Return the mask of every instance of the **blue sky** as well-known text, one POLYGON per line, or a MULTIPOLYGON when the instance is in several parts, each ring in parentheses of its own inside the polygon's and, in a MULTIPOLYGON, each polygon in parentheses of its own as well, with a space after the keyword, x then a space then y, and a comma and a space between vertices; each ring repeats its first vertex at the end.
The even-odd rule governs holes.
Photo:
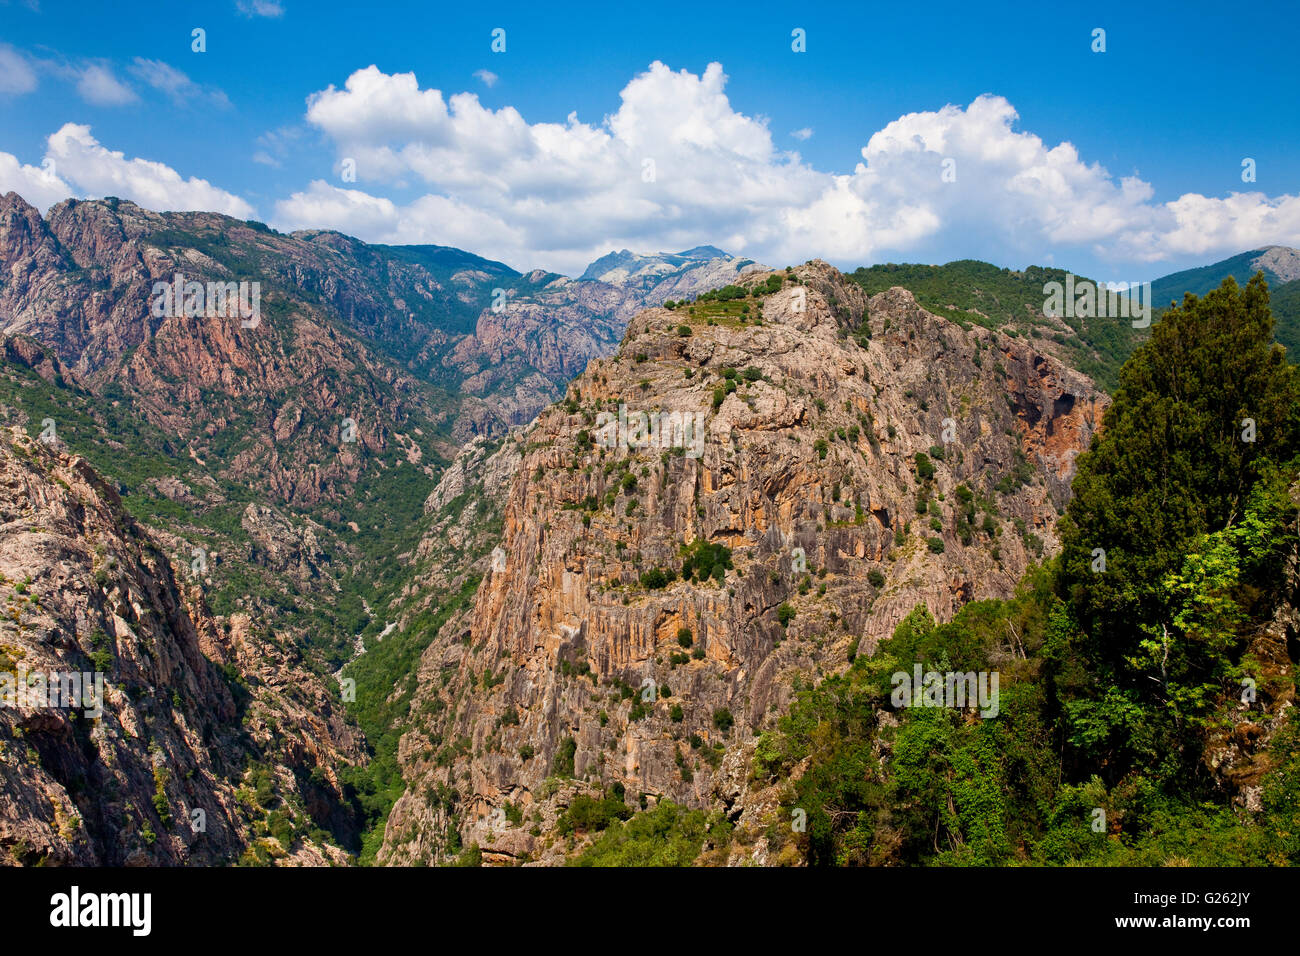
POLYGON ((15 189, 43 208, 64 195, 118 194, 156 208, 222 208, 285 227, 334 227, 375 241, 425 241, 457 245, 522 268, 542 266, 572 273, 609 247, 655 251, 709 242, 775 265, 820 255, 845 268, 872 262, 981 258, 1012 267, 1048 262, 1113 281, 1148 278, 1273 242, 1300 245, 1300 73, 1292 46, 1300 20, 1295 3, 1053 4, 1001 5, 993 12, 965 4, 564 4, 307 3, 303 0, 109 4, 0 2, 0 189, 15 189), (194 27, 206 30, 206 52, 190 50, 194 27), (505 53, 491 51, 492 29, 505 29, 505 53), (806 30, 806 53, 791 50, 795 28, 806 30), (1242 161, 1255 160, 1256 180, 1242 182, 1242 161), (1091 50, 1097 27, 1105 29, 1105 53, 1091 50), (358 175, 345 179, 342 163, 350 157, 358 175))

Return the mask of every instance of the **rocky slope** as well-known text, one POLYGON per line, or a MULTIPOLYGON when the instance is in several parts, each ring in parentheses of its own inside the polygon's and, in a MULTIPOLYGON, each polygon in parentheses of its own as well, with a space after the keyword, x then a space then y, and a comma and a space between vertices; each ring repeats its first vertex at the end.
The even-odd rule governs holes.
POLYGON ((739 280, 750 294, 637 314, 616 357, 592 362, 559 403, 497 453, 520 461, 471 454, 430 505, 445 509, 481 472, 497 483, 512 469, 496 556, 477 565, 484 575, 471 610, 446 623, 420 659, 408 728, 398 752, 407 788, 388 820, 381 862, 440 861, 464 845, 479 844, 489 862, 559 862, 569 848, 556 832, 557 819, 576 794, 622 786, 632 804, 666 798, 695 807, 726 807, 739 800, 747 745, 784 710, 799 683, 833 672, 876 645, 918 603, 943 621, 968 600, 1008 595, 1029 562, 1055 548, 1054 526, 1067 495, 1075 455, 1086 446, 1107 402, 1089 380, 1015 337, 958 325, 924 311, 900 288, 870 298, 828 265, 818 262, 783 273, 751 272, 739 280), (703 445, 671 439, 646 447, 603 447, 609 417, 660 411, 702 416, 703 445))
POLYGON ((584 370, 589 360, 610 354, 617 347, 632 316, 645 305, 685 297, 725 285, 747 272, 762 268, 750 260, 734 258, 710 246, 677 254, 650 257, 635 256, 625 250, 594 262, 581 279, 550 277, 546 283, 504 298, 499 308, 482 311, 473 334, 459 341, 441 362, 458 372, 457 388, 481 402, 466 403, 480 415, 473 428, 465 426, 472 412, 463 411, 456 435, 495 433, 482 423, 501 420, 513 425, 527 424, 543 407, 563 394, 566 383, 584 370))
POLYGON ((15 429, 0 430, 0 671, 0 683, 27 674, 99 673, 104 691, 97 707, 41 706, 44 701, 16 696, 0 707, 0 862, 15 864, 153 865, 230 863, 240 858, 314 865, 345 859, 336 842, 350 835, 337 768, 364 759, 329 691, 303 666, 300 653, 279 645, 266 626, 240 614, 220 626, 207 611, 200 588, 168 559, 169 548, 126 514, 117 492, 83 460, 15 429))
MULTIPOLYGON (((316 429, 313 439, 337 445, 337 420, 350 415, 379 452, 409 418, 454 419, 457 441, 530 420, 592 356, 612 351, 634 309, 669 295, 719 285, 751 263, 714 250, 651 258, 658 268, 613 271, 599 279, 573 280, 540 271, 522 274, 503 264, 447 247, 375 247, 332 231, 307 230, 284 236, 262 225, 208 213, 155 213, 119 199, 62 202, 44 217, 14 192, 0 198, 0 331, 28 334, 53 347, 78 376, 102 388, 111 381, 152 398, 148 413, 181 432, 220 432, 239 420, 232 408, 254 406, 262 391, 301 399, 290 420, 274 422, 274 432, 316 429), (172 281, 176 273, 196 282, 254 280, 261 284, 266 322, 252 329, 230 321, 162 318, 152 313, 154 283, 172 281), (426 386, 476 396, 464 411, 426 386), (219 401, 210 410, 200 397, 219 401)), ((272 414, 257 409, 254 422, 272 414)))

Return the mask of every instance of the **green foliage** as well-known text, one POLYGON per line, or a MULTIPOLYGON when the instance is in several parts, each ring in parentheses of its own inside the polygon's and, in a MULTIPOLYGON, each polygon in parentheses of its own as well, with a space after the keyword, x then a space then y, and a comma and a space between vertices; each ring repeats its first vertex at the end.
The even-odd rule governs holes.
POLYGON ((1061 524, 1063 588, 1079 621, 1061 677, 1076 744, 1108 764, 1111 777, 1136 763, 1157 763, 1168 775, 1191 770, 1200 748, 1185 746, 1187 727, 1205 720, 1218 696, 1235 680, 1253 593, 1279 572, 1272 549, 1290 510, 1284 491, 1287 477, 1276 469, 1300 454, 1300 377, 1272 341, 1272 323, 1263 279, 1256 278, 1242 291, 1230 280, 1201 300, 1190 296, 1155 325, 1150 342, 1138 349, 1120 374, 1120 387, 1089 453, 1080 457, 1072 501, 1061 524), (1242 441, 1243 419, 1255 420, 1256 441, 1242 441), (1105 550, 1105 572, 1094 571, 1096 548, 1105 550))
POLYGON ((702 583, 711 576, 720 581, 724 579, 726 571, 732 569, 732 554, 730 549, 724 545, 707 541, 703 539, 696 539, 692 544, 683 548, 682 578, 687 581, 694 580, 697 576, 702 583))
POLYGON ((612 825, 587 850, 569 861, 568 865, 604 867, 684 867, 692 865, 701 852, 706 832, 706 817, 702 811, 687 809, 667 800, 662 800, 652 809, 636 814, 626 822, 612 825))
POLYGON ((610 793, 603 795, 598 799, 586 794, 580 794, 574 797, 570 805, 557 821, 556 830, 561 834, 596 832, 605 830, 612 822, 629 819, 632 815, 632 810, 625 805, 623 796, 610 793))
POLYGON ((675 579, 675 573, 661 568, 653 568, 640 575, 639 580, 642 587, 651 590, 663 589, 675 579))
POLYGON ((345 675, 356 680, 356 699, 348 708, 365 734, 372 749, 371 759, 365 767, 346 767, 342 773, 347 793, 358 805, 366 832, 360 857, 362 863, 373 862, 382 841, 385 821, 392 806, 406 789, 397 762, 397 747, 410 706, 413 688, 408 682, 395 692, 393 675, 410 673, 422 653, 448 618, 472 599, 480 578, 472 574, 442 607, 419 612, 405 629, 392 633, 382 641, 371 642, 365 653, 345 669, 345 675))
MULTIPOLYGON (((1261 810, 1236 809, 1205 768, 1207 746, 1241 725, 1241 680, 1254 674, 1274 702, 1278 681, 1250 649, 1289 594, 1287 576, 1300 518, 1292 496, 1300 476, 1300 399, 1295 372, 1273 348, 1262 282, 1240 291, 1230 284, 1171 313, 1121 373, 1121 387, 1090 452, 1081 458, 1074 497, 1062 526, 1063 558, 1027 571, 1013 600, 969 603, 942 626, 921 606, 907 616, 871 658, 851 654, 850 670, 800 692, 788 714, 758 740, 751 770, 763 782, 786 779, 796 765, 803 771, 783 798, 783 812, 807 811, 807 831, 769 829, 773 852, 821 864, 1001 865, 1010 863, 1120 865, 1294 865, 1300 846, 1300 738, 1294 707, 1287 710, 1266 751, 1258 757, 1261 810), (890 694, 896 673, 910 674, 917 665, 925 672, 998 672, 998 716, 941 707, 897 707, 890 694), (1241 418, 1256 418, 1257 442, 1240 441, 1241 418), (895 708, 889 727, 877 722, 882 710, 895 708), (1094 547, 1106 548, 1105 569, 1095 562, 1094 547)), ((958 529, 972 534, 978 506, 992 519, 991 505, 958 485, 958 529)))
POLYGON ((561 741, 554 756, 551 773, 552 776, 564 778, 572 778, 575 771, 575 759, 577 747, 576 740, 570 736, 565 736, 561 741))
POLYGON ((914 459, 918 478, 923 481, 933 478, 935 473, 935 469, 929 457, 925 453, 917 452, 914 459))

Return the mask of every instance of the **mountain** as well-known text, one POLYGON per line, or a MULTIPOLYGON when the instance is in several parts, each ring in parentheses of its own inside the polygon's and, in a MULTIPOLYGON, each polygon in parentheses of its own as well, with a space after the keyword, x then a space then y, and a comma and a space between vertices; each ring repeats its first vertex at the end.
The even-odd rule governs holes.
MULTIPOLYGON (((1092 377, 1104 390, 1112 391, 1118 383, 1118 371, 1136 347, 1149 336, 1149 329, 1135 329, 1128 320, 1110 317, 1045 316, 1045 283, 1066 281, 1067 270, 1032 266, 1016 271, 975 260, 960 260, 941 265, 907 264, 883 264, 857 269, 851 277, 872 295, 897 285, 909 289, 926 308, 963 326, 977 325, 1028 337, 1039 348, 1092 377)), ((1181 302, 1185 291, 1202 296, 1231 275, 1243 286, 1256 271, 1263 270, 1269 283, 1276 339, 1295 355, 1300 347, 1300 252, 1286 247, 1275 246, 1244 253, 1205 267, 1175 273, 1151 282, 1152 321, 1156 321, 1171 301, 1181 302)))
POLYGON ((1291 356, 1300 355, 1300 250, 1282 246, 1270 246, 1240 254, 1213 264, 1164 276, 1152 282, 1152 301, 1158 308, 1163 309, 1171 303, 1181 303, 1186 292, 1202 296, 1219 285, 1229 275, 1243 287, 1256 272, 1262 271, 1270 286, 1270 305, 1276 321, 1275 336, 1278 342, 1286 346, 1291 356))
MULTIPOLYGON (((260 282, 268 320, 272 335, 234 332, 225 345, 242 349, 247 339, 255 354, 238 363, 226 363, 222 343, 204 343, 199 349, 238 376, 248 361, 276 364, 294 351, 292 341, 280 341, 290 322, 306 322, 340 344, 339 352, 355 354, 368 373, 401 391, 423 391, 412 403, 432 406, 456 441, 530 420, 591 357, 615 346, 629 317, 642 305, 721 284, 751 264, 706 246, 666 258, 628 256, 641 264, 634 270, 593 270, 605 277, 574 280, 537 270, 523 274, 505 265, 450 247, 369 245, 333 231, 307 230, 284 236, 261 224, 208 213, 155 213, 119 199, 57 203, 45 218, 13 192, 0 199, 0 256, 9 277, 0 288, 2 330, 27 334, 54 347, 69 366, 97 386, 133 378, 126 368, 136 349, 154 350, 153 339, 173 337, 176 325, 151 315, 153 284, 172 281, 176 273, 197 282, 244 280, 260 282), (456 399, 463 394, 473 397, 464 407, 456 399)), ((282 370, 276 393, 295 390, 293 372, 282 370)), ((313 370, 304 377, 319 381, 324 370, 313 370)), ((338 365, 327 376, 350 374, 338 365)))
POLYGON ((1152 282, 1153 302, 1164 308, 1171 302, 1181 302, 1184 292, 1200 296, 1219 286, 1224 278, 1231 274, 1242 287, 1258 271, 1263 271, 1272 289, 1300 279, 1300 250, 1279 246, 1271 246, 1242 253, 1216 263, 1167 275, 1152 282))
MULTIPOLYGON (((627 250, 613 251, 591 263, 580 278, 584 280, 601 281, 617 285, 658 283, 665 277, 696 265, 713 260, 734 258, 712 245, 701 245, 679 253, 661 253, 657 255, 640 255, 627 250)), ((739 260, 736 267, 737 271, 747 266, 755 265, 752 260, 739 260)))
POLYGON ((1091 376, 1107 392, 1117 385, 1119 367, 1150 331, 1134 328, 1129 320, 1106 317, 1045 316, 1046 283, 1066 281, 1067 270, 1030 266, 1023 270, 1011 270, 975 260, 960 260, 943 265, 883 264, 856 270, 851 277, 871 295, 898 286, 908 289, 926 309, 966 327, 978 326, 1029 339, 1036 348, 1091 376))
POLYGON ((340 707, 292 648, 281 646, 266 624, 237 613, 221 624, 209 613, 198 585, 180 573, 164 546, 124 510, 118 494, 85 460, 13 428, 0 429, 0 504, 5 530, 0 540, 0 588, 8 610, 0 624, 0 671, 6 676, 68 674, 101 675, 97 693, 78 692, 75 707, 51 707, 33 697, 6 702, 0 713, 0 861, 23 865, 213 865, 236 860, 322 866, 347 859, 336 844, 356 839, 355 822, 345 806, 337 768, 364 759, 357 736, 346 724, 340 707))
MULTIPOLYGON (((532 285, 507 294, 499 307, 481 312, 474 334, 458 342, 443 361, 460 374, 456 387, 473 402, 481 398, 486 421, 505 421, 512 425, 526 424, 547 404, 562 396, 567 382, 582 371, 590 360, 608 355, 617 347, 632 316, 646 306, 695 295, 727 284, 760 266, 750 260, 732 257, 708 245, 672 256, 643 257, 624 252, 610 254, 622 264, 608 269, 600 267, 610 256, 593 264, 579 280, 536 273, 526 277, 532 285)), ((495 434, 491 428, 475 427, 474 434, 495 434)))
MULTIPOLYGON (((267 815, 233 821, 207 860, 291 858, 310 845, 333 859, 362 850, 361 836, 392 802, 381 791, 388 752, 381 730, 392 722, 367 718, 407 672, 379 646, 415 571, 411 555, 434 518, 422 506, 466 438, 503 435, 512 424, 529 420, 592 356, 612 350, 646 296, 684 295, 735 276, 738 260, 695 257, 651 283, 623 285, 528 273, 448 247, 374 247, 331 231, 279 234, 261 224, 208 213, 155 213, 116 199, 58 204, 44 217, 13 193, 0 199, 0 414, 6 424, 50 437, 50 446, 96 470, 142 536, 177 569, 202 561, 202 571, 179 575, 193 594, 195 629, 215 629, 248 652, 202 652, 251 693, 254 704, 239 718, 250 741, 213 780, 266 792, 264 810, 294 817, 279 849, 263 844, 267 815), (156 309, 159 287, 171 287, 179 273, 184 283, 258 283, 260 316, 247 324, 235 314, 185 315, 183 309, 156 309), (357 667, 370 673, 353 701, 342 701, 339 668, 360 655, 357 667), (359 717, 381 735, 368 741, 354 723, 359 717)), ((50 859, 119 860, 103 841, 87 849, 46 848, 50 859)), ((49 575, 33 566, 16 580, 49 575)), ((149 821, 160 835, 161 812, 149 821)))
POLYGON ((691 304, 639 312, 614 356, 594 361, 534 423, 493 447, 476 441, 450 466, 426 507, 436 517, 397 633, 419 627, 426 645, 401 692, 409 701, 397 753, 404 790, 387 820, 380 863, 445 861, 464 851, 489 862, 564 862, 597 815, 612 820, 658 802, 727 817, 751 834, 723 853, 722 860, 763 862, 753 841, 771 821, 772 791, 747 786, 754 737, 775 725, 800 687, 871 651, 920 603, 943 621, 973 599, 1009 596, 1030 563, 1057 550, 1056 521, 1068 497, 1075 456, 1086 447, 1108 401, 1087 378, 1016 336, 959 324, 927 311, 904 289, 870 296, 831 267, 815 262, 784 272, 755 271, 691 304), (702 423, 698 437, 662 434, 645 446, 605 441, 641 412, 664 412, 702 423), (431 635, 424 601, 473 589, 431 635))

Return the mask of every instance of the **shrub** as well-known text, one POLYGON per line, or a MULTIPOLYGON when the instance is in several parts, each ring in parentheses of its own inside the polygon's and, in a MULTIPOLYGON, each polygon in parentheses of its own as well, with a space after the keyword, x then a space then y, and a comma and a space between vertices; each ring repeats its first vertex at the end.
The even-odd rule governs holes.
POLYGON ((714 709, 712 717, 714 725, 721 733, 728 733, 734 725, 734 718, 729 709, 725 708, 714 709))
POLYGON ((725 580, 725 571, 733 568, 731 550, 724 545, 708 542, 698 538, 693 544, 683 549, 682 577, 688 581, 698 576, 702 583, 711 576, 720 582, 725 580))
POLYGON ((596 832, 605 830, 612 822, 629 819, 633 813, 625 804, 622 794, 607 794, 598 799, 586 794, 580 794, 574 798, 568 809, 557 819, 557 831, 562 834, 577 832, 596 832))
POLYGON ((657 590, 665 587, 671 582, 670 573, 661 568, 653 568, 640 574, 640 582, 643 587, 652 590, 657 590))
POLYGON ((552 776, 569 778, 573 777, 575 770, 575 759, 577 747, 575 739, 567 735, 561 742, 556 752, 552 767, 552 776))

